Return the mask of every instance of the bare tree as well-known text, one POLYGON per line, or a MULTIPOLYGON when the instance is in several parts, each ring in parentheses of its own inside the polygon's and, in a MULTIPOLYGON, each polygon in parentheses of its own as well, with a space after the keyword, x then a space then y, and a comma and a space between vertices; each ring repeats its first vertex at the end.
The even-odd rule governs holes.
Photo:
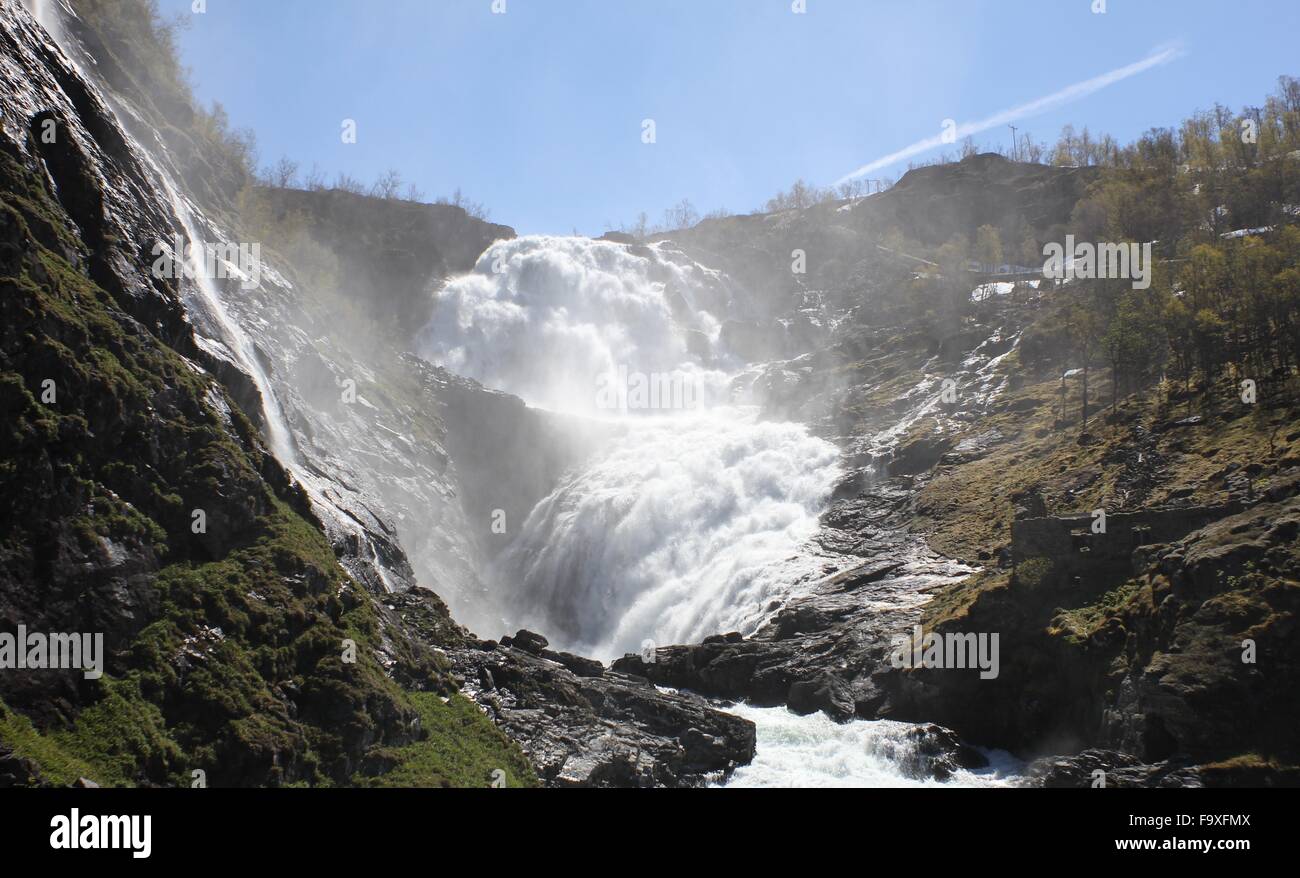
POLYGON ((285 155, 273 166, 268 167, 262 170, 258 177, 259 182, 265 186, 277 188, 296 188, 298 184, 298 174, 299 166, 297 162, 285 155))
POLYGON ((622 230, 626 233, 631 235, 638 240, 644 240, 652 232, 647 213, 643 211, 638 214, 635 224, 630 227, 625 226, 622 230))
POLYGON ((469 200, 458 186, 450 197, 444 196, 439 197, 436 203, 457 207, 465 211, 469 216, 486 221, 489 215, 489 211, 483 204, 469 200))
POLYGON ((699 222, 699 216, 694 207, 689 200, 685 199, 665 211, 664 216, 666 230, 678 230, 690 228, 699 222))
POLYGON ((805 209, 817 203, 835 199, 835 192, 831 189, 821 189, 799 178, 787 192, 779 192, 766 203, 765 208, 766 212, 775 212, 792 209, 799 210, 805 209))
POLYGON ((341 171, 336 178, 334 188, 341 191, 359 195, 365 194, 365 186, 361 181, 341 171))
POLYGON ((870 183, 861 179, 851 179, 840 184, 837 190, 838 197, 846 200, 860 197, 869 190, 870 183))
POLYGON ((402 184, 401 173, 394 169, 389 169, 378 178, 371 188, 370 194, 375 197, 386 199, 396 199, 401 190, 402 184))
POLYGON ((304 178, 304 188, 310 191, 319 191, 325 188, 325 180, 324 173, 315 162, 304 178))

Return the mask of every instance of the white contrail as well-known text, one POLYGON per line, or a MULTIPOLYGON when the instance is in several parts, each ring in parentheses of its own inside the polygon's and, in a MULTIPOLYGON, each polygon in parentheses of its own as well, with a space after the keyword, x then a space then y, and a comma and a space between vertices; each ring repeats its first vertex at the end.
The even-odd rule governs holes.
MULTIPOLYGON (((1155 51, 1144 59, 1093 78, 1069 86, 1054 93, 1000 112, 979 121, 960 124, 956 128, 956 139, 960 139, 1034 115, 1083 98, 1111 85, 1155 67, 1169 63, 1185 54, 1180 46, 1175 45, 1155 51)), ((945 144, 942 133, 915 143, 895 152, 875 160, 840 178, 835 185, 894 164, 945 144)))

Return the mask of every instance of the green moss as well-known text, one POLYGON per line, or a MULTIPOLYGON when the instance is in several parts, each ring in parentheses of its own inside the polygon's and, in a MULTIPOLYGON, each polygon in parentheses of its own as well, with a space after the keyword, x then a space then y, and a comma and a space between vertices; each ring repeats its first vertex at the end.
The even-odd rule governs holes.
POLYGON ((1053 576, 1054 565, 1050 558, 1035 557, 1027 559, 1017 564, 1012 577, 1012 586, 1018 589, 1031 592, 1036 592, 1050 583, 1053 576))
POLYGON ((1143 583, 1135 579, 1131 579, 1105 593, 1094 602, 1084 606, 1063 610, 1057 614, 1048 634, 1062 634, 1072 642, 1084 642, 1108 619, 1115 615, 1133 599, 1143 589, 1143 583))
POLYGON ((13 750, 17 756, 29 759, 38 765, 43 782, 59 785, 69 785, 81 777, 94 778, 100 774, 100 770, 66 748, 64 743, 52 736, 43 735, 35 729, 28 718, 10 708, 0 700, 0 743, 13 750))
POLYGON ((386 787, 396 786, 419 787, 490 787, 502 771, 505 787, 536 787, 538 781, 531 767, 516 745, 509 741, 473 702, 459 695, 453 695, 446 702, 434 693, 412 693, 409 697, 418 710, 425 739, 406 746, 373 751, 369 757, 372 763, 387 769, 380 777, 356 776, 353 781, 360 785, 386 787))
MULTIPOLYGON (((211 785, 328 785, 349 783, 357 765, 402 768, 399 775, 365 781, 429 786, 488 783, 491 769, 501 767, 512 785, 536 783, 525 759, 470 702, 404 691, 378 661, 382 641, 410 689, 454 690, 432 652, 400 631, 382 632, 373 598, 348 577, 302 496, 264 456, 256 430, 228 399, 229 421, 207 403, 221 388, 144 329, 151 321, 126 316, 125 307, 48 247, 65 241, 60 212, 31 169, 0 152, 0 218, 13 241, 33 259, 8 260, 0 277, 7 322, 0 340, 0 430, 7 434, 0 460, 0 578, 37 589, 84 589, 75 565, 99 557, 105 538, 127 547, 141 566, 161 565, 151 580, 157 601, 135 608, 143 627, 113 648, 109 675, 86 685, 45 729, 8 707, 0 718, 0 740, 37 764, 46 782, 60 784, 85 776, 105 785, 189 785, 192 770, 203 769, 211 785), (53 533, 67 559, 58 572, 37 554, 53 533), (190 509, 206 509, 210 534, 192 534, 190 509), (40 402, 43 380, 55 379, 58 399, 40 402), (367 758, 378 747, 394 758, 367 758), (349 639, 356 656, 343 657, 349 639), (414 740, 422 721, 427 737, 414 740)), ((70 618, 27 619, 57 628, 70 618)))
POLYGON ((181 760, 181 750, 170 737, 161 710, 143 698, 138 679, 114 680, 106 676, 98 680, 103 693, 98 701, 80 713, 72 727, 49 735, 65 753, 74 754, 95 768, 86 774, 102 785, 128 785, 140 781, 142 774, 156 774, 181 760))

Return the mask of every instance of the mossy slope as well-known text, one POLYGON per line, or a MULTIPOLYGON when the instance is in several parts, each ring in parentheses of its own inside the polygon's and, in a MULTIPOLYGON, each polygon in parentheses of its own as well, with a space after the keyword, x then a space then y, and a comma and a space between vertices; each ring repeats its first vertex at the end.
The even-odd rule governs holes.
MULTIPOLYGON (((502 766, 515 784, 528 784, 531 776, 520 754, 479 711, 456 706, 454 722, 394 681, 377 659, 379 644, 401 634, 382 631, 374 601, 344 574, 304 499, 218 384, 157 339, 82 271, 88 246, 21 145, 6 141, 0 151, 0 295, 6 316, 0 334, 0 417, 5 435, 0 460, 0 622, 5 630, 104 632, 108 671, 99 681, 60 671, 7 672, 0 680, 0 745, 35 764, 37 781, 62 784, 83 775, 103 784, 189 785, 200 769, 210 785, 336 784, 401 768, 400 782, 417 785, 490 784, 482 765, 502 766), (197 508, 207 517, 201 533, 191 527, 197 508), (379 747, 399 758, 366 759, 379 747)), ((388 642, 406 686, 436 690, 453 688, 426 645, 388 642)))

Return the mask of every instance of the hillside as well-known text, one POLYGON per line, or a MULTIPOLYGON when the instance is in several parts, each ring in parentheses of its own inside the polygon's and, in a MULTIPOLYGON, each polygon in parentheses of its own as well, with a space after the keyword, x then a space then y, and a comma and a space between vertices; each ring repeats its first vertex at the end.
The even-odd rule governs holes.
MULTIPOLYGON (((0 681, 0 775, 7 785, 64 785, 80 779, 102 785, 294 785, 513 786, 538 784, 538 767, 466 696, 452 654, 526 662, 529 653, 471 639, 431 590, 408 591, 417 580, 460 599, 480 587, 471 566, 489 540, 464 524, 460 485, 491 475, 514 505, 543 489, 548 463, 524 459, 512 481, 501 482, 510 443, 553 444, 558 426, 512 400, 425 364, 403 361, 401 347, 379 344, 399 308, 420 306, 419 296, 447 272, 468 269, 485 243, 511 231, 472 220, 457 208, 403 205, 333 193, 310 195, 246 190, 229 136, 206 128, 201 112, 163 116, 149 95, 180 95, 164 66, 137 64, 142 34, 119 25, 129 10, 87 1, 69 27, 103 63, 103 82, 85 80, 19 7, 0 12, 0 41, 23 75, 3 83, 3 160, 5 331, 2 366, 10 428, 3 465, 3 569, 0 615, 6 630, 104 633, 104 675, 93 681, 74 671, 7 672, 0 681), (156 276, 153 244, 180 235, 226 241, 225 222, 264 233, 270 248, 259 285, 231 278, 212 286, 156 276), (293 265, 287 258, 341 243, 340 212, 366 216, 376 246, 338 247, 338 262, 293 265), (172 193, 171 173, 183 174, 194 202, 172 193), (42 141, 45 119, 54 119, 56 137, 42 141), (452 467, 448 449, 457 450, 465 469, 452 467), (470 437, 498 435, 500 447, 470 437)), ((659 783, 674 784, 743 759, 753 731, 689 698, 638 690, 649 716, 689 712, 691 730, 721 722, 716 747, 697 753, 637 713, 576 694, 580 677, 548 670, 536 676, 532 691, 577 701, 544 740, 549 753, 581 752, 621 723, 632 747, 660 752, 659 783)), ((623 758, 615 749, 564 782, 614 783, 601 766, 623 758)))
POLYGON ((884 192, 741 216, 720 216, 645 237, 522 236, 461 207, 328 187, 273 186, 255 171, 252 138, 194 100, 168 28, 148 0, 74 0, 57 41, 17 5, 0 8, 0 410, 0 632, 102 633, 103 677, 33 666, 0 674, 0 786, 110 786, 695 787, 803 775, 807 744, 845 765, 868 749, 888 782, 1088 787, 1098 767, 1118 786, 1292 786, 1300 783, 1296 656, 1300 655, 1300 87, 1285 76, 1257 113, 1264 136, 1249 149, 1207 115, 1099 152, 1043 164, 983 154, 911 170, 884 192), (1148 247, 1147 276, 1046 277, 1043 249, 1068 239, 1148 247), (597 390, 607 378, 692 381, 707 405, 608 405, 597 390), (997 637, 992 667, 899 664, 899 643, 920 647, 927 632, 957 644, 997 637), (190 276, 157 269, 176 240, 257 251, 190 276))

